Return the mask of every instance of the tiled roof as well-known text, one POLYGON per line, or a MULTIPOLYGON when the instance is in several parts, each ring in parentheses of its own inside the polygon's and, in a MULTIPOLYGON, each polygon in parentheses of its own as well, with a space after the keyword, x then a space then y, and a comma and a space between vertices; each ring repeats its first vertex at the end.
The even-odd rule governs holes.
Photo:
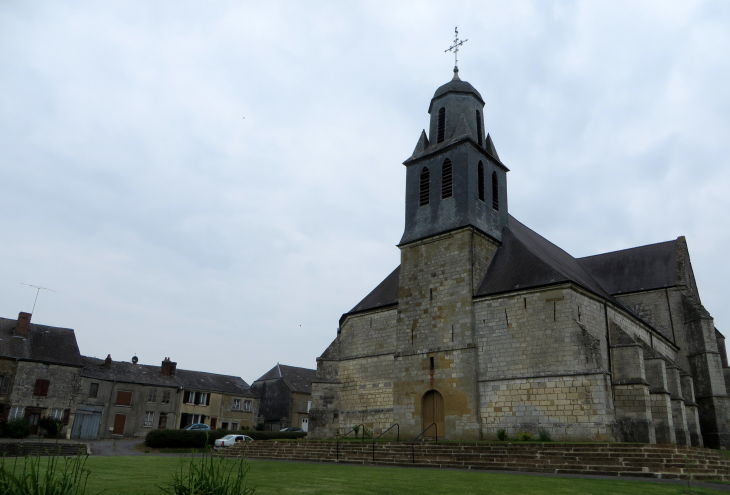
POLYGON ((95 379, 160 386, 174 387, 248 396, 254 395, 247 383, 240 377, 188 370, 177 368, 174 376, 166 377, 161 374, 161 366, 135 364, 128 362, 112 361, 110 368, 104 366, 105 361, 101 359, 82 356, 84 366, 82 376, 95 379))
POLYGON ((311 385, 312 381, 316 376, 316 370, 278 364, 254 382, 254 386, 258 382, 279 379, 283 379, 290 387, 294 392, 311 393, 311 385))
POLYGON ((73 329, 61 328, 31 323, 27 338, 13 336, 17 321, 14 319, 0 318, 0 356, 4 357, 70 365, 81 366, 81 358, 73 329))

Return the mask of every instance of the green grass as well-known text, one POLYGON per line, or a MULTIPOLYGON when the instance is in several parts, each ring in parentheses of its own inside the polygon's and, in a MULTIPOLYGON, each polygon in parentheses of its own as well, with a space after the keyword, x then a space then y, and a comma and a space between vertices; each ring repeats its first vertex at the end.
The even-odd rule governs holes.
MULTIPOLYGON (((417 469, 250 460, 249 486, 256 486, 259 495, 320 494, 351 494, 355 495, 394 494, 483 494, 506 495, 516 494, 535 495, 539 494, 644 495, 687 494, 687 485, 680 485, 614 480, 595 480, 518 475, 496 474, 486 472, 431 469, 417 469)), ((140 456, 119 456, 115 457, 93 457, 88 459, 87 467, 91 470, 88 486, 92 495, 105 489, 105 494, 141 494, 156 495, 163 493, 154 486, 171 481, 173 471, 180 466, 180 457, 140 456)), ((719 494, 724 492, 693 487, 693 494, 719 494)))

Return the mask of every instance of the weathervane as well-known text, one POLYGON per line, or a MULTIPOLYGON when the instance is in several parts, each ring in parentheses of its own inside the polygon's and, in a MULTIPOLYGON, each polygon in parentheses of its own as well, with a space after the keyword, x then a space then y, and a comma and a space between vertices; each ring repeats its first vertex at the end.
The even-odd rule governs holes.
POLYGON ((448 49, 444 52, 454 52, 455 58, 455 69, 458 69, 458 55, 459 47, 469 40, 468 39, 464 40, 459 40, 458 35, 458 27, 455 27, 455 35, 454 44, 448 49))
POLYGON ((33 309, 30 314, 33 314, 37 301, 40 290, 47 290, 53 292, 57 292, 54 290, 50 289, 33 285, 29 284, 22 283, 20 284, 25 285, 37 289, 37 293, 35 299, 33 309))

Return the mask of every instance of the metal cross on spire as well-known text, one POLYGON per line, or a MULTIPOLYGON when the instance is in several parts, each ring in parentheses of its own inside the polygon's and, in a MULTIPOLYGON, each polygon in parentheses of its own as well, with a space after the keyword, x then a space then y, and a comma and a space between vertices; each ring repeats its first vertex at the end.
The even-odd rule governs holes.
POLYGON ((455 35, 454 44, 448 49, 444 52, 454 52, 455 58, 455 69, 459 68, 458 67, 458 55, 459 47, 469 40, 468 39, 464 40, 459 40, 458 35, 458 27, 455 27, 455 35))

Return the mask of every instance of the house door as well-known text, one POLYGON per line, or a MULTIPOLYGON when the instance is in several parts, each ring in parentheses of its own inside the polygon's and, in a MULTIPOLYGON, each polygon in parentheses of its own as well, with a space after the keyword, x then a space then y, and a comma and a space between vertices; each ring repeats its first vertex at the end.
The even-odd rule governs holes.
POLYGON ((167 418, 167 414, 165 413, 161 413, 160 416, 159 420, 158 429, 166 429, 167 418))
POLYGON ((211 430, 215 430, 217 426, 217 418, 215 417, 211 417, 210 424, 210 426, 211 430))
POLYGON ((308 418, 302 418, 302 422, 301 426, 304 432, 308 432, 308 418))
POLYGON ((444 423, 444 403, 442 395, 437 390, 430 390, 423 396, 422 403, 422 427, 424 430, 434 423, 436 424, 435 429, 432 425, 423 435, 433 437, 437 436, 442 438, 445 432, 444 423))
POLYGON ((38 425, 40 418, 42 409, 27 407, 25 411, 25 417, 28 421, 30 425, 30 434, 38 434, 38 425))
POLYGON ((76 411, 72 428, 72 438, 83 439, 94 439, 98 438, 98 435, 101 418, 101 413, 95 412, 76 411))
POLYGON ((115 435, 123 435, 126 418, 126 414, 116 414, 112 434, 115 435))

